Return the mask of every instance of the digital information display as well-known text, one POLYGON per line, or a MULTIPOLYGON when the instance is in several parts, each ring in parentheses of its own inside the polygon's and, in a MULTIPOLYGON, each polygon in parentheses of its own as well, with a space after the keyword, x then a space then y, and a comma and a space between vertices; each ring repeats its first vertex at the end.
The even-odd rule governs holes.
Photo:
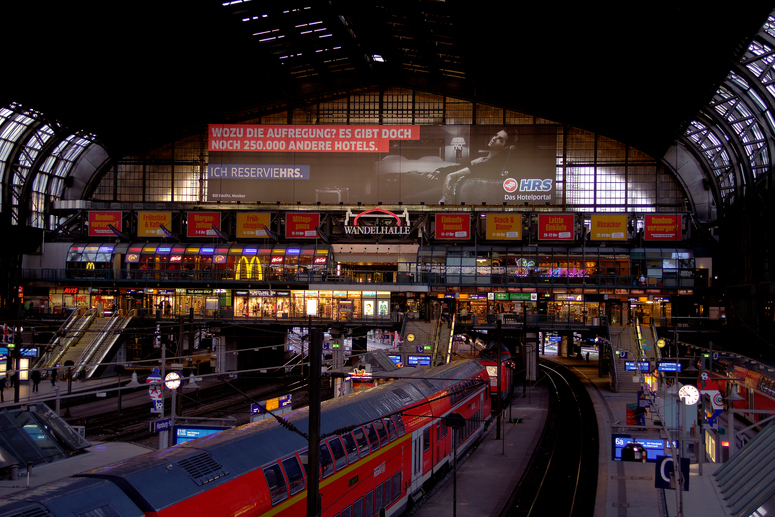
MULTIPOLYGON (((643 446, 647 452, 647 461, 656 462, 658 456, 670 456, 670 449, 667 440, 659 439, 635 438, 627 434, 612 434, 612 460, 617 461, 622 461, 622 452, 626 445, 630 443, 637 443, 643 446)), ((678 448, 678 441, 673 441, 674 447, 678 448)))
POLYGON ((174 440, 174 445, 200 438, 217 433, 231 427, 209 426, 185 425, 186 426, 179 425, 175 425, 173 434, 174 440))
POLYGON ((677 372, 675 371, 681 372, 681 364, 674 362, 659 362, 658 365, 658 371, 665 372, 677 372))
MULTIPOLYGON (((625 361, 625 371, 636 371, 636 361, 625 361)), ((640 370, 646 372, 650 371, 650 363, 647 361, 643 362, 638 363, 640 370)))
POLYGON ((408 366, 430 366, 431 362, 430 356, 424 355, 420 356, 416 355, 409 355, 407 359, 408 366))

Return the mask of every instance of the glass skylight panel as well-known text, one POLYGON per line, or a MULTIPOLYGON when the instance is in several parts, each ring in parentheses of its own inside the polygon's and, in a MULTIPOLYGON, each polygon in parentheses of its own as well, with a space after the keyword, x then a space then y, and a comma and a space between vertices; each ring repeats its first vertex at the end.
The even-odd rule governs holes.
POLYGON ((775 18, 772 17, 774 16, 770 16, 763 26, 762 30, 768 34, 773 37, 775 37, 775 18))

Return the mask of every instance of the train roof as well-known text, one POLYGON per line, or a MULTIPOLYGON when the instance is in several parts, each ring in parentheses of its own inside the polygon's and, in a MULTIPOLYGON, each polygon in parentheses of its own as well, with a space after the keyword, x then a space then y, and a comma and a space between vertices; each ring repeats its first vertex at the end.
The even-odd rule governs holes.
MULTIPOLYGON (((220 484, 307 447, 308 441, 304 436, 288 428, 292 426, 301 433, 308 433, 309 412, 306 407, 284 415, 282 424, 273 419, 265 419, 162 450, 82 473, 83 476, 110 478, 118 484, 126 483, 136 488, 148 501, 148 507, 142 509, 164 508, 191 496, 193 483, 203 491, 215 484, 220 484)), ((321 437, 344 432, 354 425, 366 423, 401 410, 455 384, 459 381, 479 375, 484 367, 472 359, 455 362, 365 391, 323 402, 321 417, 321 437)))
POLYGON ((30 490, 18 492, 4 496, 1 501, 0 516, 79 515, 90 509, 95 509, 110 504, 114 510, 118 510, 123 517, 143 517, 144 515, 136 506, 129 497, 114 484, 107 480, 70 477, 49 483, 30 490), (49 513, 46 509, 54 509, 55 514, 49 513))

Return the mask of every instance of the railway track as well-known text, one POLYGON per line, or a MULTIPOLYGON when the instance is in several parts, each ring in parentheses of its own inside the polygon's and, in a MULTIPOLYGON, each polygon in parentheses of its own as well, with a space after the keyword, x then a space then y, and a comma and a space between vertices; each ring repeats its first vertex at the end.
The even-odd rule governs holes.
POLYGON ((502 515, 507 516, 588 516, 594 513, 599 451, 599 439, 597 421, 592 401, 580 379, 564 366, 550 361, 541 360, 542 381, 550 386, 552 394, 551 405, 542 439, 502 515))
MULTIPOLYGON (((184 394, 182 407, 177 412, 177 419, 193 418, 230 419, 236 426, 250 422, 249 404, 253 401, 266 400, 290 393, 293 394, 293 408, 307 405, 307 379, 281 378, 269 381, 246 378, 227 382, 211 388, 199 390, 196 394, 184 394)), ((149 412, 150 404, 148 400, 142 403, 123 408, 120 414, 115 411, 104 412, 84 418, 70 419, 64 418, 73 425, 83 425, 86 429, 86 438, 91 441, 113 441, 130 442, 148 446, 155 446, 159 435, 149 432, 149 422, 159 417, 149 412)), ((165 400, 165 408, 170 408, 170 398, 165 400)), ((327 392, 332 392, 323 387, 324 396, 327 392)))

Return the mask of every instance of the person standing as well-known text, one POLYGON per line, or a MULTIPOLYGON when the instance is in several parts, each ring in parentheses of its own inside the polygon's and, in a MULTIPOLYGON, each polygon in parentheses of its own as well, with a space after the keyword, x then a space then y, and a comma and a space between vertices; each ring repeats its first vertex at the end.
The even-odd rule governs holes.
POLYGON ((58 372, 58 364, 57 367, 53 368, 52 369, 50 373, 51 375, 51 379, 50 379, 52 387, 55 386, 57 378, 58 372))
POLYGON ((32 392, 38 392, 39 390, 39 385, 41 378, 41 374, 39 370, 33 370, 30 375, 30 376, 32 383, 32 392))
POLYGON ((0 380, 0 402, 4 402, 4 391, 6 387, 7 381, 6 377, 4 375, 0 380))

